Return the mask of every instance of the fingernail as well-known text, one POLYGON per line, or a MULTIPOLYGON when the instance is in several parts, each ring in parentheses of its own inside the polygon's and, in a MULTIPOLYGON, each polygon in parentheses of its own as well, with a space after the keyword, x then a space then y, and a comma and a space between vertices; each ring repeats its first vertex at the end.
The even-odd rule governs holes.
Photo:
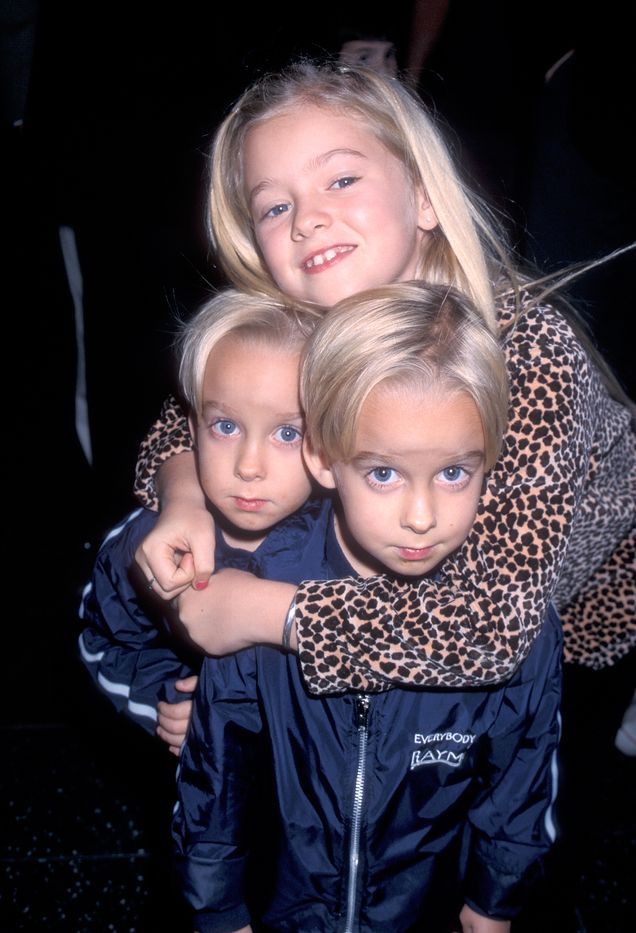
POLYGON ((209 582, 205 581, 198 581, 194 583, 194 588, 197 590, 201 590, 206 588, 209 582))

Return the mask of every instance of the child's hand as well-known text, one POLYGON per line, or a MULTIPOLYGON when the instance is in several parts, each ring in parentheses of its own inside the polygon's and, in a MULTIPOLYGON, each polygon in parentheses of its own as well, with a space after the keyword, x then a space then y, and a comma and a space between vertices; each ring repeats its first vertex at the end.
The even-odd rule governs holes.
MULTIPOLYGON (((193 702, 189 699, 178 703, 159 702, 157 707, 158 715, 158 724, 156 733, 163 741, 167 743, 171 752, 178 756, 186 735, 190 719, 193 702)), ((196 687, 198 679, 197 675, 192 676, 175 682, 175 688, 182 692, 192 693, 196 687)))
POLYGON ((138 547, 135 557, 141 571, 155 593, 165 599, 171 599, 191 585, 198 589, 205 588, 214 568, 214 523, 210 512, 200 503, 187 504, 181 502, 167 505, 161 513, 155 527, 138 547))
POLYGON ((465 904, 460 913, 461 933, 510 933, 511 927, 510 921, 498 920, 485 917, 477 913, 465 904))

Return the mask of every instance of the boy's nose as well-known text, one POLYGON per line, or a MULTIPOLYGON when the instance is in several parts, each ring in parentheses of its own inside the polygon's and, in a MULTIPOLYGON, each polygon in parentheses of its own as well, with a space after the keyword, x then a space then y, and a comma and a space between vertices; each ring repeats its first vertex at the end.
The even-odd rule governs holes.
POLYGON ((239 452, 236 464, 236 475, 246 482, 264 478, 266 472, 265 467, 265 461, 259 446, 251 444, 249 445, 244 445, 239 452))
POLYGON ((410 529, 418 534, 423 534, 432 528, 436 525, 435 511, 431 497, 418 493, 409 496, 405 501, 402 516, 402 527, 410 529))

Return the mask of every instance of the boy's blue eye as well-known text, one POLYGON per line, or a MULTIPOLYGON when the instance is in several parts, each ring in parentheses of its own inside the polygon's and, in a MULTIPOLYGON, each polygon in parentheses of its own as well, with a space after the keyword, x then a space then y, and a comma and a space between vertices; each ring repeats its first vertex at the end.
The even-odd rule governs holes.
POLYGON ((286 425, 280 427, 276 432, 275 436, 277 440, 279 440, 287 444, 293 443, 302 439, 302 434, 299 429, 291 425, 286 425))
POLYGON ((441 478, 447 483, 452 484, 460 482, 466 478, 467 474, 463 467, 456 465, 452 465, 442 470, 440 474, 441 478))
POLYGON ((238 428, 236 423, 229 419, 219 419, 212 424, 212 429, 216 432, 224 436, 232 436, 236 433, 238 433, 238 428))
POLYGON ((385 467, 377 467, 370 471, 368 475, 374 482, 384 485, 395 481, 397 473, 393 468, 385 467))

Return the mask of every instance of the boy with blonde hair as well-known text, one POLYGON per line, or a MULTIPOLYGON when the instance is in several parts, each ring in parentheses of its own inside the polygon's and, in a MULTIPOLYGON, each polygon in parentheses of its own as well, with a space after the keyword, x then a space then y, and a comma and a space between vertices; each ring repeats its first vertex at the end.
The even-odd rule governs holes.
MULTIPOLYGON (((467 690, 388 689, 374 695, 352 692, 329 698, 312 698, 303 687, 298 658, 286 651, 263 646, 204 661, 180 768, 173 832, 183 890, 194 911, 194 928, 202 933, 260 930, 365 933, 377 930, 482 933, 506 933, 522 908, 554 836, 551 814, 558 729, 561 641, 559 620, 551 610, 527 659, 508 684, 467 690), (254 902, 246 879, 253 839, 249 817, 255 766, 269 765, 276 787, 278 831, 270 846, 274 877, 263 904, 254 902)), ((341 301, 322 321, 309 339, 301 368, 301 398, 307 425, 303 451, 310 472, 332 493, 315 527, 321 531, 322 579, 331 580, 336 598, 341 578, 385 574, 386 586, 399 595, 411 578, 431 574, 443 578, 472 525, 487 471, 497 458, 508 411, 505 366, 498 343, 467 299, 450 288, 405 282, 341 301)), ((181 616, 191 632, 205 625, 206 592, 188 591, 180 596, 181 616)), ((431 642, 432 659, 443 649, 431 642)), ((453 605, 449 605, 448 626, 453 627, 453 605)), ((403 650, 396 636, 395 657, 403 650)))
MULTIPOLYGON (((184 326, 178 338, 181 392, 190 409, 190 427, 197 441, 197 462, 202 485, 218 528, 215 555, 217 566, 267 567, 282 522, 295 512, 297 523, 310 522, 318 504, 306 503, 312 486, 300 453, 304 427, 298 392, 299 357, 305 340, 321 316, 318 310, 289 307, 264 296, 249 296, 230 289, 215 294, 184 326), (265 542, 272 533, 271 550, 265 542)), ((109 534, 99 552, 91 580, 85 590, 80 611, 85 627, 79 636, 79 654, 95 682, 117 708, 164 742, 178 755, 187 727, 201 654, 151 593, 155 581, 141 579, 134 557, 136 547, 158 520, 157 513, 138 509, 109 534)), ((280 579, 296 582, 293 567, 277 563, 280 579)))

